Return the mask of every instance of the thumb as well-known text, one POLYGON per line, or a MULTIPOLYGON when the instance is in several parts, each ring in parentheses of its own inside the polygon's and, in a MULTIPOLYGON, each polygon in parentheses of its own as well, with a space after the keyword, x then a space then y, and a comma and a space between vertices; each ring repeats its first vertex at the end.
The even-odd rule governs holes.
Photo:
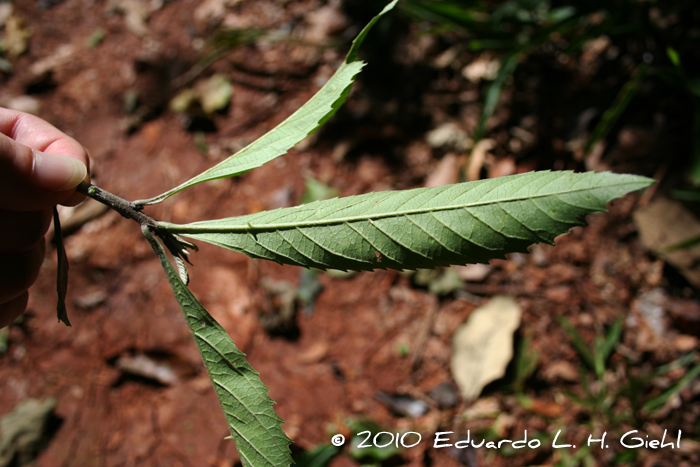
POLYGON ((69 198, 78 184, 87 176, 87 168, 81 161, 75 158, 65 155, 47 153, 35 150, 21 144, 4 135, 0 135, 0 210, 21 211, 28 211, 44 209, 60 203, 69 198))

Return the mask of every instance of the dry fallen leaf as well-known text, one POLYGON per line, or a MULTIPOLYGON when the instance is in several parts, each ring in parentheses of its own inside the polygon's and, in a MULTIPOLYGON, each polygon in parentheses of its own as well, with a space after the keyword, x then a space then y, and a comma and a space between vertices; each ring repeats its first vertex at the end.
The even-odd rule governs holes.
POLYGON ((0 102, 1 106, 6 108, 36 115, 40 113, 41 104, 39 100, 32 96, 26 95, 21 95, 4 98, 0 102))
POLYGON ((580 378, 580 374, 574 365, 567 361, 563 360, 556 360, 545 366, 541 374, 545 381, 553 383, 559 380, 569 382, 577 382, 580 378))
POLYGON ((0 418, 0 467, 6 467, 12 465, 30 465, 34 460, 38 452, 42 447, 42 441, 49 427, 49 421, 52 412, 56 405, 56 401, 52 396, 42 401, 33 398, 25 399, 15 406, 11 412, 4 415, 0 418))
POLYGON ((548 401, 541 399, 533 398, 535 399, 529 399, 525 407, 529 411, 546 417, 555 418, 560 417, 563 411, 563 407, 559 404, 553 401, 548 401))
POLYGON ((193 88, 184 89, 171 100, 169 105, 171 110, 175 112, 196 114, 202 110, 208 115, 225 108, 229 103, 233 94, 233 87, 227 75, 220 73, 216 73, 210 77, 198 81, 193 88))
POLYGON ((476 401, 463 412, 461 416, 465 421, 469 421, 473 420, 495 418, 502 412, 500 404, 496 397, 485 397, 476 401))
POLYGON ((327 5, 323 6, 315 10, 310 11, 305 17, 308 27, 304 34, 304 39, 310 43, 315 44, 321 44, 327 41, 328 38, 343 31, 347 27, 348 21, 346 17, 343 13, 339 1, 332 1, 327 5))
POLYGON ((228 76, 222 73, 217 73, 206 79, 199 81, 195 87, 195 91, 199 98, 202 108, 206 114, 210 114, 222 109, 229 104, 233 91, 233 87, 228 76))
POLYGON ((637 209, 634 214, 634 221, 639 233, 641 241, 644 247, 654 252, 673 266, 691 283, 697 287, 700 286, 700 244, 668 253, 663 250, 668 247, 700 235, 700 221, 678 201, 663 197, 658 197, 645 207, 637 209))
POLYGON ((431 147, 436 149, 443 148, 453 149, 458 152, 462 152, 471 147, 472 142, 469 138, 464 130, 454 123, 450 122, 447 122, 428 132, 425 136, 426 143, 431 147))
POLYGON ((89 222, 102 216, 108 211, 108 207, 101 203, 93 199, 89 198, 77 206, 71 207, 59 206, 59 212, 61 216, 61 223, 64 234, 67 235, 77 230, 89 222))
POLYGON ((107 6, 107 12, 119 12, 124 15, 125 25, 127 29, 137 36, 142 37, 146 36, 149 32, 147 24, 148 19, 151 13, 159 9, 164 2, 160 0, 147 1, 143 0, 111 0, 107 6))
POLYGON ((461 163, 460 159, 455 153, 447 153, 440 161, 428 176, 425 182, 425 187, 434 187, 458 183, 461 163))
POLYGON ((480 173, 486 159, 487 153, 497 145, 493 139, 482 139, 476 144, 471 153, 466 170, 466 175, 467 181, 475 181, 480 179, 480 173))
POLYGON ((217 24, 222 20, 228 8, 238 2, 235 0, 202 0, 194 11, 194 19, 199 23, 204 23, 204 26, 209 26, 217 24))
POLYGON ((484 264, 479 263, 475 264, 470 264, 463 266, 453 266, 450 268, 456 270, 460 278, 465 281, 472 282, 483 282, 490 273, 493 267, 489 264, 484 264))
POLYGON ((154 380, 165 386, 175 384, 184 379, 190 378, 196 373, 196 369, 190 364, 184 360, 174 355, 152 353, 144 353, 138 352, 134 354, 126 353, 119 356, 115 362, 115 366, 124 373, 154 380))
POLYGON ((28 49, 28 42, 32 35, 32 31, 28 26, 25 20, 19 16, 11 15, 6 19, 5 26, 5 34, 2 49, 6 52, 8 57, 12 59, 16 58, 23 54, 28 49))
POLYGON ((486 385, 495 380, 504 376, 506 368, 513 355, 513 332, 519 327, 522 311, 520 307, 512 297, 504 296, 494 296, 489 303, 475 310, 469 317, 465 324, 458 329, 453 338, 453 350, 451 362, 451 372, 465 400, 474 400, 486 385))
POLYGON ((478 83, 482 80, 487 80, 489 81, 495 79, 501 64, 499 59, 490 56, 487 52, 471 62, 462 69, 462 74, 465 78, 474 83, 478 83))
POLYGON ((41 77, 61 66, 67 64, 72 58, 76 50, 71 44, 63 44, 55 49, 51 54, 32 63, 29 67, 29 71, 36 78, 41 77))
POLYGON ((328 353, 329 347, 328 343, 324 341, 317 341, 299 354, 299 362, 306 364, 317 363, 324 359, 328 353))
POLYGON ((14 10, 13 4, 9 3, 0 3, 0 27, 3 27, 12 14, 14 10))

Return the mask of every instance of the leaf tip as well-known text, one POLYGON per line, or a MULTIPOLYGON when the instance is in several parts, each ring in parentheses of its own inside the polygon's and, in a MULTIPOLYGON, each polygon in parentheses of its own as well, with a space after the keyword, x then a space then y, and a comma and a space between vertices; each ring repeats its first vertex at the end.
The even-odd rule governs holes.
POLYGON ((72 326, 68 318, 67 311, 66 306, 65 308, 65 303, 61 302, 60 301, 57 307, 57 317, 59 322, 63 322, 67 327, 71 327, 72 326))

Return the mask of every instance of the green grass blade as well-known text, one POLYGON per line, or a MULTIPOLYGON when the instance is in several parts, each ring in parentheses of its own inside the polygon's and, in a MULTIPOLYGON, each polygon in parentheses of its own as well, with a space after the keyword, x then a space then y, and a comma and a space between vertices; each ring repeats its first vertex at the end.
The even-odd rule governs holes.
POLYGON ((667 254, 683 249, 687 249, 691 248, 700 243, 700 235, 695 235, 686 239, 674 244, 668 246, 663 248, 658 252, 667 254))
MULTIPOLYGON (((511 51, 505 55, 500 66, 496 77, 489 87, 486 93, 483 110, 476 129, 472 138, 475 143, 484 137, 487 122, 494 114, 500 99, 502 93, 509 79, 513 76, 522 57, 529 54, 539 46, 544 43, 550 40, 550 36, 555 33, 562 34, 568 31, 574 27, 577 21, 577 17, 572 14, 570 15, 562 15, 561 20, 550 26, 543 28, 535 37, 511 51)), ((479 45, 480 40, 470 42, 470 49, 475 50, 488 47, 487 43, 483 42, 479 45)))
POLYGON ((676 189, 672 189, 669 193, 672 198, 676 200, 694 202, 700 202, 700 191, 696 190, 676 189))
POLYGON ((621 89, 611 107, 605 111, 600 121, 596 126, 592 135, 586 145, 585 152, 589 153, 598 141, 605 139, 626 109, 637 91, 646 74, 649 65, 643 62, 635 71, 632 77, 621 89))
POLYGON ((554 239, 576 225, 585 225, 585 216, 594 212, 602 212, 610 200, 650 185, 654 181, 644 177, 606 173, 582 173, 542 171, 467 183, 402 191, 390 191, 315 202, 295 207, 262 212, 239 217, 205 221, 182 225, 158 223, 171 232, 231 249, 251 256, 283 263, 323 269, 363 270, 382 269, 411 269, 481 262, 503 257, 508 252, 526 252, 529 245, 542 242, 553 243, 554 239))
POLYGON ((605 364, 619 343, 622 336, 623 326, 623 317, 618 317, 606 335, 605 338, 601 343, 599 347, 596 347, 596 371, 598 375, 601 379, 605 371, 605 364))
POLYGON ((446 26, 450 29, 455 29, 481 37, 488 35, 496 35, 491 24, 491 16, 483 2, 468 2, 469 4, 462 2, 424 2, 413 0, 402 3, 402 8, 417 17, 440 25, 446 26))
POLYGON ((540 352, 532 347, 532 339, 526 336, 522 340, 515 358, 515 376, 513 384, 514 390, 519 393, 523 391, 526 381, 533 375, 539 364, 540 358, 540 352))
POLYGON ((696 98, 693 98, 694 110, 694 114, 692 130, 692 142, 693 146, 691 163, 689 173, 689 177, 691 181, 696 187, 700 185, 700 99, 696 98))
POLYGON ((350 91, 355 77, 366 64, 357 58, 358 49, 371 28, 383 15, 394 7, 398 0, 394 0, 365 27, 356 38, 342 65, 323 87, 309 101, 283 122, 262 137, 220 163, 178 186, 154 198, 136 201, 136 205, 148 205, 158 203, 179 192, 196 184, 221 178, 237 176, 260 166, 282 155, 317 129, 331 117, 344 102, 350 91))
POLYGON ((318 446, 312 451, 304 453, 304 454, 296 459, 295 464, 296 467, 324 467, 328 466, 333 458, 340 452, 341 448, 330 444, 325 444, 318 446))
POLYGON ((475 132, 473 138, 475 142, 481 140, 486 130, 486 125, 489 119, 493 116, 508 78, 513 75, 517 67, 520 57, 520 53, 516 52, 507 55, 504 59, 499 69, 497 76, 487 91, 483 110, 475 132))
POLYGON ((257 373, 245 359, 245 354, 238 349, 225 331, 198 301, 180 279, 177 272, 166 256, 164 249, 148 228, 144 227, 143 231, 158 256, 205 365, 226 418, 232 438, 235 442, 243 467, 271 467, 290 466, 292 462, 289 446, 291 442, 281 428, 282 421, 272 409, 274 402, 268 396, 268 389, 262 382, 257 373))
POLYGON ((675 360, 666 364, 660 366, 656 368, 652 375, 655 377, 662 376, 673 370, 687 366, 694 362, 698 353, 696 350, 682 356, 675 360))
POLYGON ((563 317, 561 320, 561 324, 566 332, 572 340, 572 344, 582 360, 588 365, 591 370, 596 370, 595 358, 593 352, 590 350, 588 345, 579 334, 571 323, 567 318, 563 317))
POLYGON ((684 389, 690 383, 700 376, 700 363, 698 363, 683 376, 678 382, 658 396, 650 400, 643 406, 642 411, 648 414, 662 408, 672 396, 684 389))

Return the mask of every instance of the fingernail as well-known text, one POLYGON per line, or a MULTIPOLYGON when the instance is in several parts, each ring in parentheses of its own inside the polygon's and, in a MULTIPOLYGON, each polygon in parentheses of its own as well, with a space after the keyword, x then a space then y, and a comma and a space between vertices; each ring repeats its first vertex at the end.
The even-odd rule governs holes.
POLYGON ((75 187, 87 176, 87 167, 80 161, 70 156, 34 151, 34 182, 40 187, 47 190, 61 192, 75 187))

